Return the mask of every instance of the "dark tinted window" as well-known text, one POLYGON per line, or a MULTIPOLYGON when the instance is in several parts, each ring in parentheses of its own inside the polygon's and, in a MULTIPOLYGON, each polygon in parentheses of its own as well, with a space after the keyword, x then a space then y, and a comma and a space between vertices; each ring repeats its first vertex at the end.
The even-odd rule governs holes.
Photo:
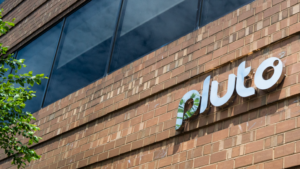
POLYGON ((165 44, 173 41, 184 35, 189 33, 196 28, 196 21, 198 6, 198 0, 124 0, 122 12, 119 25, 118 32, 113 55, 110 66, 109 72, 112 72, 149 53, 165 44))
POLYGON ((68 17, 67 17, 56 59, 44 105, 44 107, 66 96, 104 76, 107 63, 109 57, 110 47, 120 4, 120 0, 93 0, 78 10, 68 17))
MULTIPOLYGON (((18 52, 17 59, 25 59, 26 68, 22 68, 18 73, 22 74, 23 73, 28 73, 29 71, 33 71, 33 74, 44 74, 49 77, 55 54, 58 44, 59 39, 62 29, 63 22, 60 22, 42 35, 30 43, 20 50, 18 52)), ((41 108, 41 104, 43 99, 45 88, 47 84, 48 80, 44 78, 41 85, 36 85, 36 83, 33 87, 29 86, 32 90, 36 91, 36 97, 31 100, 27 101, 26 104, 25 110, 33 113, 37 111, 41 108)))
POLYGON ((201 21, 200 26, 203 26, 225 15, 247 4, 255 0, 203 0, 202 10, 201 15, 201 21))

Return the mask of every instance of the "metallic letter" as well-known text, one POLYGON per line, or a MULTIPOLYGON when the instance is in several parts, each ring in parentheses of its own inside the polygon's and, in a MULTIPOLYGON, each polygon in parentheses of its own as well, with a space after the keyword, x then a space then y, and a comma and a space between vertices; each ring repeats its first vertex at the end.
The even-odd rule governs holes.
POLYGON ((200 96, 199 92, 195 90, 192 90, 190 91, 184 95, 179 104, 176 123, 175 129, 177 130, 181 130, 183 129, 183 125, 182 125, 184 121, 185 120, 193 116, 197 110, 199 106, 200 100, 201 99, 200 96), (193 99, 193 105, 191 109, 186 112, 184 112, 184 109, 186 101, 190 100, 188 99, 193 99))
POLYGON ((210 76, 206 77, 206 78, 203 83, 203 87, 201 99, 200 114, 206 112, 208 109, 209 111, 209 97, 210 81, 210 76))
POLYGON ((255 95, 255 89, 252 87, 246 88, 244 85, 244 78, 249 74, 251 70, 251 66, 247 68, 245 68, 245 65, 246 61, 245 61, 241 63, 238 68, 237 77, 236 90, 238 95, 245 98, 248 97, 255 95))
POLYGON ((211 93, 210 100, 213 106, 214 105, 216 107, 222 107, 228 105, 233 98, 234 94, 236 80, 236 76, 234 74, 230 74, 228 80, 227 92, 221 99, 218 95, 218 84, 220 84, 216 81, 214 81, 212 82, 211 93))
POLYGON ((284 63, 282 63, 280 59, 273 57, 270 58, 262 62, 259 67, 258 67, 256 72, 255 75, 254 81, 257 88, 266 91, 270 91, 276 88, 282 81, 285 75, 285 67, 284 63), (274 70, 274 72, 271 78, 267 80, 265 80, 263 76, 264 72, 267 68, 271 68, 272 66, 274 70))

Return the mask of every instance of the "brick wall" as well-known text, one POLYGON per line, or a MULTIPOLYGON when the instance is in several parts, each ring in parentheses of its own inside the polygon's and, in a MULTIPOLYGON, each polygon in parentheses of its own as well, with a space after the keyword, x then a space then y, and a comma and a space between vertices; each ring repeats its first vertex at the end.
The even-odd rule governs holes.
MULTIPOLYGON (((299 54, 300 50, 300 0, 257 0, 252 3, 241 8, 217 20, 132 63, 100 80, 58 101, 34 114, 37 118, 36 123, 41 129, 37 134, 43 138, 42 142, 33 146, 42 158, 31 163, 28 168, 34 169, 39 168, 44 169, 61 168, 65 169, 82 168, 131 168, 147 169, 158 168, 175 169, 188 168, 219 169, 242 168, 253 169, 286 168, 300 165, 300 58, 299 54), (259 91, 255 97, 249 100, 237 97, 232 104, 223 109, 211 108, 209 113, 200 115, 194 119, 187 121, 184 132, 175 132, 175 121, 177 114, 177 107, 182 96, 189 90, 196 90, 201 91, 204 78, 209 75, 220 83, 219 90, 221 95, 226 94, 228 74, 236 73, 238 65, 243 61, 255 71, 260 63, 270 57, 279 57, 286 66, 286 77, 276 90, 270 93, 259 91)), ((1 6, 9 8, 9 12, 5 14, 5 18, 10 18, 16 15, 21 15, 16 27, 1 39, 14 50, 73 9, 84 1, 67 0, 53 1, 32 0, 22 1, 6 0, 1 6)), ((0 157, 0 168, 16 168, 10 166, 10 159, 1 152, 0 157)))

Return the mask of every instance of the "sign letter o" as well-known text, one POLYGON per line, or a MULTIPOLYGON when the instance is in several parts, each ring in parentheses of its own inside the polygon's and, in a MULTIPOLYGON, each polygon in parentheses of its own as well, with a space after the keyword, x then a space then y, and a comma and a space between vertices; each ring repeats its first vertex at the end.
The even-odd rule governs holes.
POLYGON ((285 66, 280 59, 273 57, 270 58, 262 62, 258 68, 255 74, 254 81, 257 88, 264 91, 270 91, 277 87, 283 79, 285 75, 285 66), (263 76, 264 76, 266 70, 268 70, 268 68, 273 68, 274 70, 274 72, 271 78, 266 80, 263 76))

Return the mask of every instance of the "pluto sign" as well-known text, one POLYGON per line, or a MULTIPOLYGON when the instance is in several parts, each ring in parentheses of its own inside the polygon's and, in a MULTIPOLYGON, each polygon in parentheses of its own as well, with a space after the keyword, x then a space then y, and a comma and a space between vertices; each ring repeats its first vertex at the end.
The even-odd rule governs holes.
POLYGON ((181 100, 178 109, 176 124, 176 130, 182 130, 184 121, 192 117, 198 115, 197 110, 199 110, 199 114, 209 111, 209 103, 216 107, 222 107, 226 106, 232 102, 234 98, 235 91, 240 97, 247 98, 256 95, 256 88, 265 91, 271 91, 277 87, 281 83, 284 78, 285 74, 285 66, 279 58, 271 57, 260 64, 256 71, 254 78, 254 83, 257 88, 251 87, 245 87, 244 82, 246 77, 250 74, 251 70, 251 66, 246 68, 246 61, 242 62, 238 67, 237 76, 233 74, 230 74, 228 79, 227 92, 223 97, 219 97, 218 92, 218 87, 219 83, 216 81, 212 81, 210 88, 210 81, 211 77, 209 76, 204 80, 202 94, 195 90, 190 91, 185 94, 181 100), (274 72, 271 78, 268 79, 264 78, 265 75, 270 68, 273 68, 274 72), (185 111, 185 105, 188 100, 193 100, 193 105, 189 110, 185 111))

